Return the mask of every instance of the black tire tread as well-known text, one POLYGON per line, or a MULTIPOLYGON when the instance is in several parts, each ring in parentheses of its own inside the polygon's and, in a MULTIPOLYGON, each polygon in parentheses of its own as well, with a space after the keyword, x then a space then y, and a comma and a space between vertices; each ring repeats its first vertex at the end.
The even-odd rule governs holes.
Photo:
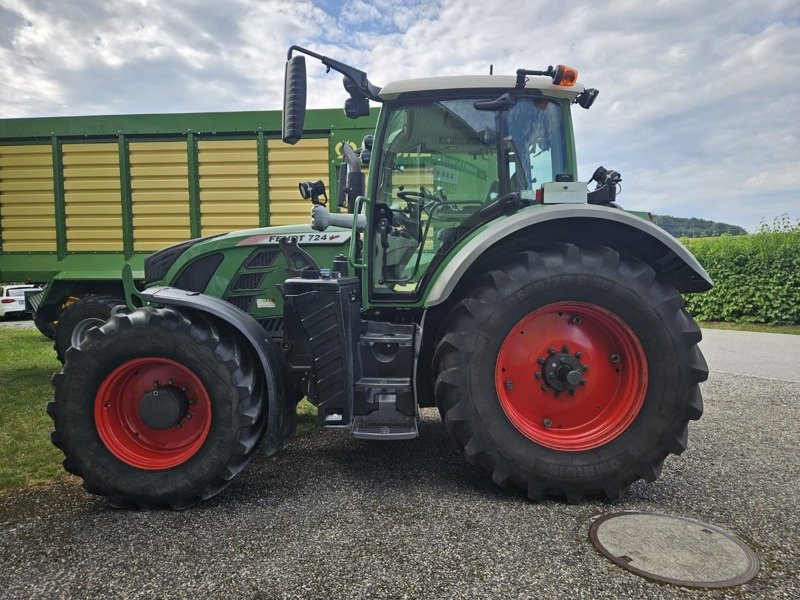
POLYGON ((47 411, 53 421, 55 429, 51 434, 51 442, 65 454, 64 466, 66 470, 84 480, 83 487, 89 493, 106 497, 109 504, 118 507, 144 509, 163 508, 182 509, 220 493, 248 463, 261 438, 267 415, 264 399, 264 385, 250 354, 228 329, 197 313, 188 316, 174 309, 143 308, 132 313, 113 316, 103 327, 93 329, 80 348, 70 348, 61 372, 54 375, 52 381, 55 391, 55 400, 47 404, 47 411), (193 487, 190 494, 178 496, 159 503, 154 503, 145 498, 120 496, 108 492, 104 483, 89 472, 82 472, 69 455, 74 451, 64 439, 59 429, 65 397, 69 392, 65 385, 81 352, 89 352, 106 337, 128 329, 147 326, 160 327, 188 334, 199 343, 212 350, 229 371, 241 402, 239 408, 239 427, 234 444, 235 450, 224 465, 207 480, 193 487))
POLYGON ((653 482, 659 475, 667 454, 680 454, 686 449, 689 421, 699 419, 703 411, 702 398, 698 384, 708 378, 708 368, 697 346, 701 336, 700 329, 685 310, 683 300, 676 290, 660 281, 652 268, 640 261, 603 246, 581 247, 574 244, 551 244, 539 250, 521 252, 509 257, 505 265, 476 278, 476 286, 450 310, 443 320, 433 358, 434 387, 436 400, 448 432, 471 462, 486 470, 493 481, 502 487, 511 484, 524 490, 530 499, 538 500, 545 496, 563 496, 570 503, 581 502, 585 496, 601 494, 611 500, 619 499, 637 478, 653 482), (493 453, 468 407, 462 385, 466 377, 467 357, 479 340, 480 322, 487 320, 509 288, 530 282, 546 270, 547 276, 567 272, 574 265, 613 271, 658 302, 658 309, 685 346, 680 353, 690 380, 690 391, 682 413, 672 420, 672 428, 661 436, 657 444, 660 449, 640 458, 632 473, 623 478, 608 478, 599 488, 585 489, 578 486, 545 481, 523 471, 501 453, 493 453))

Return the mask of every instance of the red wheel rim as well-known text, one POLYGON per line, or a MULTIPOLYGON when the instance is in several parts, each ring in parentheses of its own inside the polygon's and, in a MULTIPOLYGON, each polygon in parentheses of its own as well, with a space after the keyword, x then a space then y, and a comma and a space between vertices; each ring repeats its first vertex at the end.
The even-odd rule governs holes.
POLYGON ((104 445, 116 458, 134 467, 149 470, 167 469, 184 463, 197 453, 205 441, 211 425, 211 405, 209 396, 203 384, 193 372, 183 365, 166 358, 148 357, 129 360, 116 368, 102 382, 95 399, 94 413, 96 429, 104 445), (140 413, 140 404, 144 396, 160 389, 185 398, 186 407, 175 424, 167 428, 154 428, 147 424, 140 413))
POLYGON ((635 419, 643 405, 648 383, 648 365, 642 344, 632 329, 613 312, 597 305, 583 302, 571 301, 552 303, 536 309, 518 322, 507 335, 499 351, 495 372, 496 389, 503 411, 516 428, 534 442, 552 449, 568 451, 584 451, 603 446, 623 433, 635 419))

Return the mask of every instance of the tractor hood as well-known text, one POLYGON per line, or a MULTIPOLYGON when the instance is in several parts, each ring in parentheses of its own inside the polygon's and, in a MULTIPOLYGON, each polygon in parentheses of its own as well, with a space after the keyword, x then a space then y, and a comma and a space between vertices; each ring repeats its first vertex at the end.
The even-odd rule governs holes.
POLYGON ((325 232, 314 231, 310 225, 287 225, 244 230, 192 240, 166 248, 149 256, 145 261, 145 276, 147 285, 172 285, 184 289, 188 289, 182 278, 192 265, 194 269, 208 274, 208 283, 215 272, 223 271, 228 268, 237 269, 253 254, 263 247, 276 251, 274 259, 276 265, 280 263, 279 242, 281 238, 297 238, 300 245, 322 266, 330 266, 332 257, 339 253, 345 253, 351 236, 351 230, 332 226, 325 232), (201 267, 200 262, 206 262, 205 268, 201 267))

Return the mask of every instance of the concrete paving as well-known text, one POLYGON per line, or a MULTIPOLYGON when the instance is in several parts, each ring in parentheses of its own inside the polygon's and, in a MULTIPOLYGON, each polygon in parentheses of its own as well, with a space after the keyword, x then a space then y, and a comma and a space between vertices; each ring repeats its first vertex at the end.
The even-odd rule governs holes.
MULTIPOLYGON (((712 332, 703 343, 714 371, 703 387, 706 409, 702 419, 690 427, 689 449, 681 456, 668 458, 661 478, 651 485, 639 481, 619 503, 590 501, 574 506, 558 501, 530 502, 517 492, 500 490, 468 464, 449 440, 434 410, 425 410, 420 439, 411 442, 369 443, 353 440, 345 432, 323 431, 295 440, 276 457, 258 456, 222 495, 184 512, 134 512, 109 509, 101 500, 84 493, 75 479, 0 497, 0 588, 2 597, 255 598, 800 598, 800 528, 797 521, 800 502, 800 383, 760 379, 728 359, 726 346, 751 348, 751 334, 712 332), (755 580, 735 589, 706 591, 653 583, 614 566, 591 546, 587 529, 595 516, 626 509, 687 516, 722 527, 741 537, 758 554, 762 567, 755 580)), ((766 349, 773 343, 768 335, 752 334, 766 349)))
POLYGON ((800 382, 800 336, 796 335, 709 329, 704 329, 703 340, 700 345, 710 369, 715 371, 789 381, 800 382))

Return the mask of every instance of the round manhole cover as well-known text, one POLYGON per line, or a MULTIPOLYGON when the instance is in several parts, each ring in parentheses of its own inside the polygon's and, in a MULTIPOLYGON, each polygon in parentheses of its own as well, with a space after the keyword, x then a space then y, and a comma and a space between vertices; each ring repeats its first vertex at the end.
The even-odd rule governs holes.
POLYGON ((752 579, 758 573, 759 561, 755 554, 735 535, 718 527, 689 518, 641 512, 627 512, 601 516, 592 523, 589 533, 591 541, 600 552, 622 568, 649 579, 685 586, 709 588, 726 587, 742 584, 752 579))

